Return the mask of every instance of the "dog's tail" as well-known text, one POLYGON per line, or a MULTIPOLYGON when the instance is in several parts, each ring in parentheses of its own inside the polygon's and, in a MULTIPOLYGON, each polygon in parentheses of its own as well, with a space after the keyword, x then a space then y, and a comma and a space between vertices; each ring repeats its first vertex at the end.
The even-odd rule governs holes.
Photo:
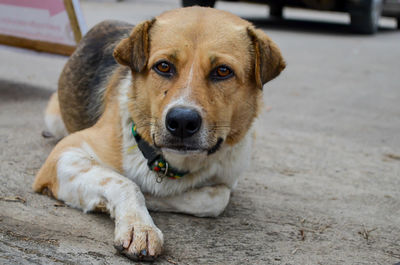
POLYGON ((62 119, 57 92, 53 93, 48 103, 47 107, 45 111, 45 116, 44 121, 45 119, 46 130, 42 131, 42 136, 46 138, 50 137, 54 137, 55 139, 59 140, 68 135, 68 133, 65 127, 65 125, 62 119))

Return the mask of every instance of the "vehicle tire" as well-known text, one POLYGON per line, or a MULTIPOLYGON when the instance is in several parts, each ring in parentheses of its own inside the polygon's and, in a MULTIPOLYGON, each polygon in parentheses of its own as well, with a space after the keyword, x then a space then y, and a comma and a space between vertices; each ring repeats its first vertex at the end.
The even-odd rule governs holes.
POLYGON ((358 33, 367 34, 373 34, 377 32, 378 28, 379 19, 381 15, 382 5, 382 0, 367 0, 365 6, 361 7, 361 11, 355 10, 350 13, 351 19, 351 26, 352 30, 358 33))
POLYGON ((397 29, 399 29, 400 31, 400 17, 397 17, 397 29))
POLYGON ((195 5, 207 7, 214 7, 215 5, 216 0, 182 0, 182 6, 184 7, 195 6, 195 5))
POLYGON ((280 18, 279 19, 283 17, 283 7, 282 5, 272 4, 270 5, 269 6, 269 11, 270 9, 269 13, 270 17, 276 18, 280 18))

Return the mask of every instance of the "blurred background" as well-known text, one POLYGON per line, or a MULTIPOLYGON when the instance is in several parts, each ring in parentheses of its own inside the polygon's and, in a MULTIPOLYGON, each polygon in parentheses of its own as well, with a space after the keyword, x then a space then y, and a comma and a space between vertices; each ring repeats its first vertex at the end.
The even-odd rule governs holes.
MULTIPOLYGON (((400 262, 400 36, 398 23, 399 1, 380 0, 338 1, 326 0, 234 2, 205 0, 200 3, 228 11, 251 21, 263 30, 279 45, 288 66, 279 77, 264 86, 264 106, 256 123, 257 135, 252 168, 242 178, 225 212, 218 219, 204 219, 174 214, 152 213, 155 222, 164 233, 165 249, 157 264, 394 264, 400 262)), ((113 223, 107 216, 95 214, 85 215, 76 210, 61 206, 49 198, 35 194, 29 189, 34 176, 56 143, 40 136, 44 126, 42 114, 51 93, 56 90, 58 77, 68 57, 0 45, 0 264, 56 263, 131 264, 123 257, 115 255, 112 245, 113 223), (3 198, 18 198, 10 201, 3 198)), ((171 9, 201 2, 186 0, 81 0, 80 4, 85 22, 89 28, 106 19, 124 20, 136 24, 171 9)))
MULTIPOLYGON (((369 41, 373 42, 381 40, 383 45, 388 45, 384 38, 399 34, 397 19, 400 15, 400 0, 371 0, 361 1, 357 4, 350 4, 354 1, 314 0, 305 0, 271 1, 265 0, 249 1, 171 0, 82 0, 80 3, 85 23, 89 29, 96 24, 105 19, 117 19, 127 21, 134 24, 157 15, 164 11, 175 8, 197 4, 205 6, 210 6, 231 12, 251 21, 257 26, 265 28, 271 34, 277 33, 282 36, 292 36, 299 34, 303 37, 310 36, 319 36, 323 39, 330 35, 334 39, 369 41), (371 35, 377 33, 377 36, 371 35)), ((12 78, 16 73, 20 79, 20 74, 41 79, 35 72, 40 69, 27 69, 21 73, 16 67, 10 67, 6 64, 1 64, 0 71, 12 78)), ((351 45, 350 49, 357 49, 357 45, 351 45)), ((56 82, 52 82, 50 86, 54 86, 56 82)), ((8 51, 2 54, 7 56, 8 51)), ((310 40, 310 46, 314 45, 310 40)))

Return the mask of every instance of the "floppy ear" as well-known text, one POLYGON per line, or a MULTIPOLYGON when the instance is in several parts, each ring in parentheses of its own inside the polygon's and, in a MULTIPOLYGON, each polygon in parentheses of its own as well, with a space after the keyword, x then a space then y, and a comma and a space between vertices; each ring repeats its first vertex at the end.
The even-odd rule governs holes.
POLYGON ((131 32, 129 37, 121 40, 114 50, 113 55, 116 60, 119 64, 128 66, 133 70, 131 71, 140 72, 146 67, 149 55, 149 32, 150 28, 155 21, 154 19, 150 21, 145 21, 135 26, 131 32))
POLYGON ((248 34, 253 43, 254 47, 255 59, 255 75, 257 86, 262 90, 263 85, 276 77, 283 71, 286 66, 286 64, 277 45, 263 32, 263 31, 248 27, 250 28, 247 28, 248 34))

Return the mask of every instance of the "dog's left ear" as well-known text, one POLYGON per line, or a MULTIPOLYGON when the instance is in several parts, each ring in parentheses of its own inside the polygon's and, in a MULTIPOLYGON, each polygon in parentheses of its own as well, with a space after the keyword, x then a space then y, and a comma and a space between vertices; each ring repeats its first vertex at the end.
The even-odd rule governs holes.
POLYGON ((154 23, 155 19, 152 20, 144 21, 133 28, 131 32, 129 37, 121 40, 114 50, 113 55, 117 62, 120 64, 128 66, 135 72, 140 72, 146 67, 149 56, 149 31, 151 27, 154 23))
POLYGON ((257 86, 262 90, 263 85, 276 77, 283 71, 286 66, 286 64, 277 45, 262 31, 249 26, 247 30, 249 36, 253 43, 255 55, 255 75, 257 86))

